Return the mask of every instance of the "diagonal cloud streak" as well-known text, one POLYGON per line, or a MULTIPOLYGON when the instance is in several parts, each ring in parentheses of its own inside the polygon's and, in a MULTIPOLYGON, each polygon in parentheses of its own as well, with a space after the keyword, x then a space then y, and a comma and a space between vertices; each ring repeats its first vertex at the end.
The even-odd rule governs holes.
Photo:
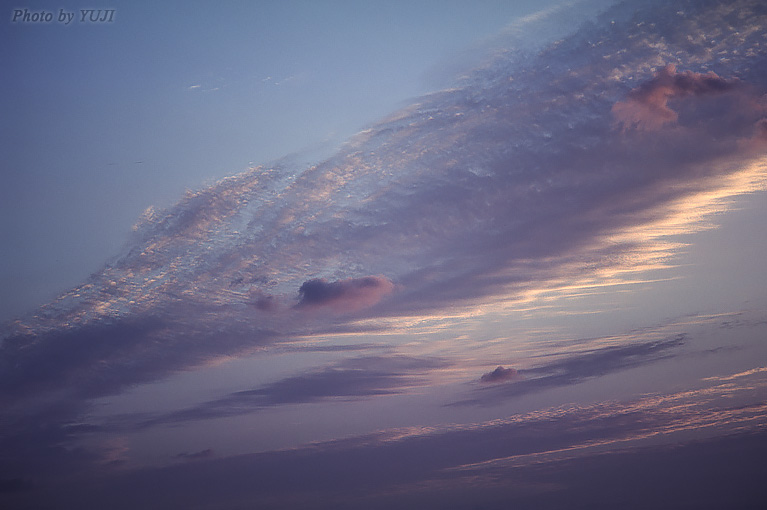
POLYGON ((508 399, 557 387, 574 385, 598 377, 624 370, 637 367, 667 358, 673 355, 672 350, 684 345, 684 335, 680 334, 673 338, 622 346, 605 347, 569 356, 529 369, 517 370, 500 367, 492 372, 483 375, 479 381, 485 383, 503 383, 483 387, 474 391, 475 397, 457 402, 449 405, 493 405, 508 399))
POLYGON ((139 428, 161 424, 176 424, 185 422, 246 414, 265 408, 290 404, 308 403, 331 399, 359 399, 375 396, 399 394, 412 387, 425 384, 423 374, 429 370, 448 367, 449 363, 445 360, 407 357, 403 356, 373 357, 347 359, 332 367, 280 380, 259 388, 235 392, 222 398, 206 402, 196 406, 153 418, 140 423, 139 428))

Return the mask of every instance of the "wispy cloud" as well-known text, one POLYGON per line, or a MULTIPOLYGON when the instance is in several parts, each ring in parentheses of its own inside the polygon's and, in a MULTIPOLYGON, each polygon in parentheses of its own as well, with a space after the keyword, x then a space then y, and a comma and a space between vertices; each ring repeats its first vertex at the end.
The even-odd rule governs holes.
POLYGON ((594 378, 650 363, 673 356, 673 349, 684 344, 684 334, 673 338, 626 345, 605 347, 567 355, 559 359, 528 369, 516 370, 512 368, 498 367, 495 371, 482 375, 479 382, 496 384, 481 387, 476 389, 472 398, 459 401, 450 405, 488 405, 497 404, 507 399, 556 387, 575 385, 594 378))
POLYGON ((167 500, 170 508, 184 508, 209 502, 221 508, 236 508, 239 503, 307 508, 378 508, 419 506, 424 500, 444 508, 483 504, 493 509, 498 500, 524 507, 560 508, 574 502, 593 503, 597 508, 624 502, 627 495, 644 505, 676 495, 688 501, 691 493, 720 499, 723 482, 738 494, 728 492, 727 497, 746 507, 762 500, 761 467, 765 451, 764 430, 767 421, 762 395, 767 386, 764 371, 732 375, 737 380, 710 381, 688 391, 650 395, 629 401, 551 408, 498 420, 466 425, 391 430, 293 449, 213 459, 207 451, 180 455, 178 459, 197 458, 195 462, 176 463, 170 467, 104 472, 90 492, 62 489, 57 492, 57 503, 81 507, 84 501, 112 501, 120 508, 135 508, 148 500, 167 500), (625 474, 635 472, 652 479, 652 483, 640 484, 625 474), (621 489, 614 493, 605 488, 605 479, 621 489), (677 484, 690 482, 689 491, 680 492, 677 484), (701 487, 699 481, 711 477, 710 486, 701 487), (207 483, 190 484, 188 480, 203 480, 207 483))
POLYGON ((177 455, 177 458, 187 461, 194 461, 198 460, 212 458, 215 454, 212 449, 206 449, 197 452, 191 453, 184 452, 177 455))
POLYGON ((254 389, 239 391, 218 399, 206 402, 196 406, 152 418, 139 423, 139 427, 168 424, 246 414, 262 409, 281 405, 307 403, 331 399, 354 399, 403 393, 410 388, 425 385, 427 380, 424 376, 430 371, 449 367, 449 361, 433 358, 417 358, 402 356, 374 356, 348 359, 325 369, 291 377, 254 389))

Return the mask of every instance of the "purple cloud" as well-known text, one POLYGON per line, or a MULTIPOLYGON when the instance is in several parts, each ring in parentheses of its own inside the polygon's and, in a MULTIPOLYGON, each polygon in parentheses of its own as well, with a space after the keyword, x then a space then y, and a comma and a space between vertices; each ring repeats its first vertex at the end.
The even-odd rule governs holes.
MULTIPOLYGON (((764 501, 763 478, 767 449, 762 398, 753 390, 765 388, 764 373, 747 375, 746 387, 734 386, 729 378, 694 389, 621 401, 549 409, 471 425, 383 431, 289 449, 211 459, 206 453, 195 462, 176 463, 164 467, 100 470, 95 484, 93 473, 87 472, 89 492, 71 484, 71 476, 24 501, 34 507, 62 506, 74 508, 105 507, 124 509, 150 506, 159 500, 168 509, 208 506, 219 508, 241 508, 243 504, 267 508, 424 508, 516 507, 553 509, 576 506, 600 509, 620 507, 647 508, 671 502, 712 509, 733 504, 739 508, 756 508, 764 501), (714 427, 728 433, 717 438, 714 427)), ((6 483, 14 490, 21 482, 10 480, 6 483)))
POLYGON ((517 371, 511 368, 498 367, 494 371, 483 375, 480 381, 486 385, 473 391, 471 397, 449 404, 449 406, 484 405, 495 405, 506 400, 552 388, 579 384, 588 380, 624 370, 641 366, 669 358, 677 354, 673 351, 685 344, 685 334, 680 334, 674 337, 633 344, 599 348, 571 355, 532 368, 517 371), (514 384, 494 384, 514 380, 514 384))
POLYGON ((271 407, 290 404, 308 403, 337 398, 354 400, 368 397, 400 394, 410 388, 424 385, 426 381, 423 376, 430 371, 442 369, 451 365, 444 359, 401 356, 369 356, 348 359, 332 366, 276 381, 258 388, 240 391, 185 409, 143 420, 136 426, 140 428, 162 424, 176 424, 191 421, 246 414, 271 407))

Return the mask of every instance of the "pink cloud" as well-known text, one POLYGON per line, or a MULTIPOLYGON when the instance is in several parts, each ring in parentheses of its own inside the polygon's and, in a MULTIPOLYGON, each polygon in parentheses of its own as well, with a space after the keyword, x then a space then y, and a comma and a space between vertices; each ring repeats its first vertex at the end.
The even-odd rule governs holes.
POLYGON ((327 308, 337 313, 343 313, 355 311, 373 306, 394 290, 394 284, 388 279, 382 276, 367 276, 360 278, 351 278, 330 282, 323 278, 309 280, 303 283, 299 291, 300 299, 297 308, 327 308))
POLYGON ((618 122, 622 125, 624 130, 632 128, 643 130, 656 130, 669 123, 677 122, 678 114, 668 106, 668 102, 672 99, 685 97, 724 93, 732 89, 738 82, 734 80, 726 80, 711 72, 704 74, 689 71, 677 73, 675 65, 668 65, 656 73, 655 77, 629 92, 627 100, 615 104, 611 111, 618 122))

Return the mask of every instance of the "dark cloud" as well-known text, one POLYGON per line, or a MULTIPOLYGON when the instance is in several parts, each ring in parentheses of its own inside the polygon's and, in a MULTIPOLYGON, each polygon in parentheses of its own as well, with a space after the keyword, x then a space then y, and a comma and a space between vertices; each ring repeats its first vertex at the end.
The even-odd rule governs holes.
MULTIPOLYGON (((51 409, 72 405, 76 406, 87 399, 118 393, 129 386, 161 379, 171 371, 204 363, 212 357, 237 353, 244 348, 266 344, 272 336, 272 332, 242 326, 236 323, 220 326, 218 330, 219 340, 215 345, 206 340, 214 333, 186 320, 182 320, 169 308, 155 315, 95 321, 90 324, 35 334, 14 335, 5 339, 0 350, 0 402, 11 408, 17 406, 35 408, 40 400, 53 399, 56 403, 51 409)), ((192 310, 182 312, 194 314, 192 310)))
POLYGON ((254 305, 260 310, 265 311, 275 311, 278 307, 277 300, 272 296, 259 296, 255 301, 254 305))
POLYGON ((344 280, 329 282, 324 279, 314 279, 304 282, 299 289, 300 299, 297 308, 329 308, 339 312, 350 312, 369 307, 375 304, 394 290, 394 284, 386 278, 379 276, 369 276, 360 278, 349 278, 344 280))
MULTIPOLYGON (((166 325, 159 317, 135 318, 125 320, 106 321, 68 329, 56 330, 39 335, 18 335, 4 339, 0 359, 0 397, 6 403, 13 399, 28 397, 42 391, 56 390, 63 386, 83 397, 90 397, 106 394, 119 388, 123 377, 127 383, 135 380, 135 375, 119 372, 128 371, 124 364, 136 359, 140 351, 145 348, 145 339, 163 330, 166 325)), ((138 377, 148 377, 144 373, 138 377)))
POLYGON ((496 383, 508 381, 516 379, 518 376, 518 372, 513 368, 506 368, 502 366, 498 366, 496 369, 491 372, 482 375, 479 382, 488 383, 496 383))
POLYGON ((675 65, 669 64, 662 69, 650 80, 629 92, 627 100, 616 103, 612 109, 613 114, 624 129, 634 128, 651 130, 659 128, 666 124, 675 122, 678 118, 678 114, 667 105, 671 99, 693 96, 720 94, 731 90, 740 84, 737 80, 725 80, 711 71, 705 74, 688 71, 678 73, 675 65))

